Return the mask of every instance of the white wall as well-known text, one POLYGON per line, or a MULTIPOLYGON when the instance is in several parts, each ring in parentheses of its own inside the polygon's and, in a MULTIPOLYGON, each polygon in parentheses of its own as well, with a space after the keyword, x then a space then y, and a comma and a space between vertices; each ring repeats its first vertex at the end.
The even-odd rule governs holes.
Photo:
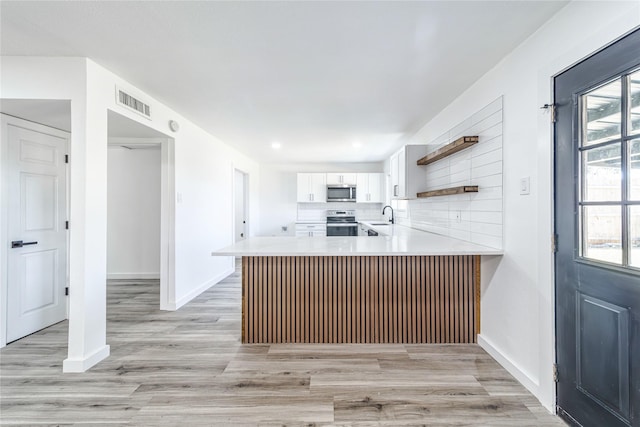
POLYGON ((171 137, 173 164, 163 164, 172 178, 170 212, 172 219, 171 250, 163 261, 170 265, 168 273, 171 285, 162 307, 170 309, 178 308, 232 272, 234 268, 232 257, 211 257, 211 252, 232 243, 233 170, 237 167, 250 175, 250 217, 253 224, 259 225, 257 196, 258 164, 220 141, 177 113, 90 60, 81 58, 1 57, 1 97, 13 99, 52 99, 71 100, 72 129, 71 134, 70 193, 70 267, 69 354, 63 365, 64 371, 84 371, 109 355, 109 347, 106 343, 107 187, 107 112, 108 108, 171 137), (151 104, 153 113, 152 120, 148 120, 115 104, 115 88, 116 84, 151 104), (180 132, 173 134, 168 128, 168 120, 177 120, 181 125, 180 132))
POLYGON ((293 228, 297 215, 297 172, 383 172, 383 163, 292 163, 290 164, 262 164, 260 170, 260 192, 261 224, 257 235, 268 236, 288 235, 293 233, 293 228), (287 227, 286 232, 281 227, 287 227))
MULTIPOLYGON (((146 148, 127 149, 119 145, 110 145, 108 149, 107 190, 107 278, 112 279, 156 279, 160 278, 161 192, 161 158, 160 145, 156 144, 146 148)), ((131 142, 139 143, 141 139, 137 138, 131 142)), ((119 139, 120 143, 125 144, 127 140, 119 139)))
MULTIPOLYGON (((233 169, 238 169, 248 174, 250 190, 250 220, 252 224, 259 224, 257 190, 251 183, 258 181, 259 167, 257 163, 203 130, 178 113, 170 109, 109 71, 89 60, 89 74, 92 78, 89 87, 96 109, 104 112, 95 114, 96 119, 106 124, 106 110, 110 109, 163 133, 171 136, 174 140, 175 208, 174 255, 175 259, 174 286, 168 301, 164 301, 164 308, 177 309, 234 271, 233 257, 212 257, 211 252, 233 243, 233 169), (116 85, 151 105, 152 111, 152 120, 148 120, 115 104, 114 91, 116 85), (180 130, 175 134, 168 129, 169 120, 180 122, 180 130)), ((102 137, 102 133, 95 135, 96 139, 102 137)))
POLYGON ((109 354, 109 348, 106 344, 106 313, 104 277, 100 280, 104 267, 86 261, 89 254, 96 254, 100 259, 101 228, 92 227, 91 221, 87 221, 87 212, 93 209, 86 186, 92 184, 89 172, 93 166, 93 161, 87 161, 87 153, 92 150, 94 141, 88 140, 87 117, 87 60, 83 58, 53 58, 1 57, 0 97, 7 99, 50 99, 71 101, 70 176, 70 218, 71 228, 69 240, 69 283, 70 287, 69 306, 69 336, 68 357, 64 363, 64 371, 83 371, 109 354))
POLYGON ((480 343, 530 389, 548 409, 553 410, 555 399, 555 388, 552 378, 552 365, 554 361, 554 307, 553 256, 550 243, 552 232, 552 130, 549 115, 539 107, 552 101, 552 76, 617 38, 640 24, 640 1, 622 2, 603 1, 589 2, 575 1, 568 5, 433 119, 415 137, 415 141, 428 141, 437 137, 499 96, 504 95, 504 144, 505 254, 502 258, 485 259, 483 263, 483 281, 481 305, 481 328, 480 343), (519 180, 527 176, 531 177, 531 193, 528 197, 519 195, 519 180))

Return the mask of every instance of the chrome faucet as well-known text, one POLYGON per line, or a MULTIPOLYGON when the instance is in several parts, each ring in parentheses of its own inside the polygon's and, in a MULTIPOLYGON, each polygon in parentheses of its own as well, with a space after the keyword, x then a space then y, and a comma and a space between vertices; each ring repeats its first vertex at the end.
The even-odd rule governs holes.
POLYGON ((389 205, 387 205, 383 207, 382 214, 383 215, 385 214, 386 208, 392 209, 391 210, 391 218, 388 220, 393 224, 395 224, 394 213, 393 208, 389 205))

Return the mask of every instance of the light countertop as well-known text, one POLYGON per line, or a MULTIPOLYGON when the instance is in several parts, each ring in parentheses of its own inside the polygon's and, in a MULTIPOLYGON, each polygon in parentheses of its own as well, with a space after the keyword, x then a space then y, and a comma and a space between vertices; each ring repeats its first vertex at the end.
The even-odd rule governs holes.
POLYGON ((380 236, 344 237, 335 236, 325 237, 253 237, 217 251, 212 252, 212 256, 369 256, 400 255, 407 256, 430 255, 503 255, 503 250, 475 244, 452 238, 397 225, 374 226, 363 220, 365 225, 379 232, 380 236))

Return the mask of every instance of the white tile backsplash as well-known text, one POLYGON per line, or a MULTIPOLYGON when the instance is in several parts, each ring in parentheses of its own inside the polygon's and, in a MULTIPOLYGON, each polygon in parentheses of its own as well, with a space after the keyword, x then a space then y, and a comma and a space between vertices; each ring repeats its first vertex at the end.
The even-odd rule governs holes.
POLYGON ((360 203, 337 202, 333 203, 298 203, 297 212, 297 221, 315 221, 326 222, 327 211, 332 210, 356 210, 356 219, 364 221, 369 220, 377 221, 382 219, 382 210, 383 204, 379 203, 360 203))
POLYGON ((503 99, 500 97, 447 132, 429 143, 432 152, 462 136, 479 135, 479 141, 476 145, 427 166, 427 182, 423 191, 433 190, 462 185, 479 185, 479 192, 475 193, 412 200, 408 201, 407 218, 398 218, 398 223, 471 242, 498 248, 503 248, 503 138, 502 113, 503 99))

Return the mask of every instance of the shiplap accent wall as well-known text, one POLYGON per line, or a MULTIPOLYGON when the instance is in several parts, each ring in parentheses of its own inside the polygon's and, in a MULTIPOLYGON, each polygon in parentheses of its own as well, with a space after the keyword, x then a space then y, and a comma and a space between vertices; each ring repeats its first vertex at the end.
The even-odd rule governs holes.
POLYGON ((400 222, 412 227, 496 248, 503 249, 503 98, 500 97, 440 137, 429 143, 432 152, 462 136, 479 135, 479 142, 470 148, 426 166, 427 172, 427 181, 423 191, 428 191, 464 185, 479 185, 479 192, 475 193, 411 200, 408 204, 408 218, 399 218, 400 222))

